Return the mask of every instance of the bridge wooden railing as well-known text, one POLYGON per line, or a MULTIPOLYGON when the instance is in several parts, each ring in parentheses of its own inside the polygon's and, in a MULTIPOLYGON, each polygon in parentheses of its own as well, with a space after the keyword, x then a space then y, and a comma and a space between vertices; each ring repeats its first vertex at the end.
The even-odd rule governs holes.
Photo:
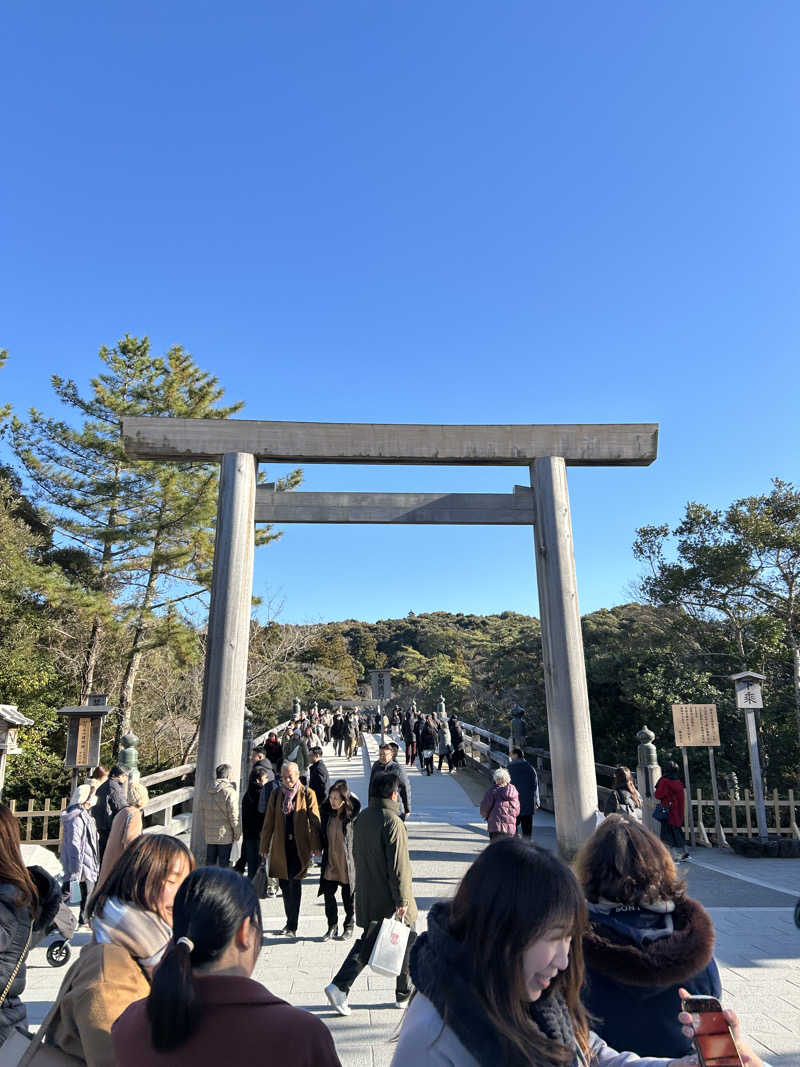
MULTIPOLYGON (((506 766, 510 760, 510 751, 513 746, 511 740, 483 728, 459 720, 463 731, 466 754, 472 765, 489 773, 499 766, 506 766)), ((553 811, 553 792, 549 750, 531 746, 524 746, 525 755, 536 768, 539 782, 541 805, 545 810, 553 811)), ((615 767, 596 762, 595 766, 598 779, 604 779, 607 785, 598 781, 598 806, 601 810, 610 791, 615 767)))

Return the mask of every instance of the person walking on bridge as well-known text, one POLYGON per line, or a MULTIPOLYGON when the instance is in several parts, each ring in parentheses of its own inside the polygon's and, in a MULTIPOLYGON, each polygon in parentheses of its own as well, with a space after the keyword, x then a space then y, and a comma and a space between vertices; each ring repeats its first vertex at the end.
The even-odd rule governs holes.
POLYGON ((419 742, 420 746, 421 756, 425 771, 429 776, 433 774, 433 755, 438 743, 437 731, 432 718, 428 716, 421 729, 419 742))
POLYGON ((352 1013, 347 1001, 351 987, 368 962, 384 918, 394 917, 407 923, 411 929, 402 967, 395 984, 395 1000, 398 1007, 404 1006, 410 996, 409 957, 415 938, 414 925, 418 912, 413 895, 411 866, 406 827, 397 814, 397 803, 399 796, 399 779, 396 773, 380 773, 374 781, 374 795, 370 798, 368 808, 360 813, 354 827, 354 844, 356 879, 356 922, 363 931, 325 992, 330 1003, 342 1016, 352 1013))
POLYGON ((516 788, 519 798, 520 811, 516 818, 516 832, 528 839, 532 839, 534 811, 540 807, 540 797, 537 772, 533 767, 524 757, 522 749, 514 747, 511 753, 511 758, 508 768, 511 783, 516 788))
POLYGON ((398 762, 393 744, 386 740, 379 748, 379 759, 372 765, 368 797, 376 796, 375 789, 375 781, 378 774, 392 773, 397 776, 399 783, 399 793, 400 801, 397 812, 404 821, 411 814, 411 789, 407 771, 398 762))
POLYGON ((281 935, 296 939, 301 902, 302 881, 309 868, 312 856, 321 858, 321 830, 319 810, 315 793, 301 782, 297 764, 288 761, 281 769, 281 786, 270 797, 263 825, 259 848, 262 860, 269 856, 269 876, 279 878, 286 919, 281 935))

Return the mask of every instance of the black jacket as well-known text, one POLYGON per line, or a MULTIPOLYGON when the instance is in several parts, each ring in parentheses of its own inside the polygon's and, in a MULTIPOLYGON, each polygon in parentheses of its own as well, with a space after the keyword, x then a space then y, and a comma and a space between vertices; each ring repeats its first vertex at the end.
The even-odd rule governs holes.
MULTIPOLYGON (((352 808, 352 815, 346 819, 343 827, 346 858, 350 890, 354 893, 356 886, 356 877, 353 844, 353 826, 361 810, 360 800, 352 792, 350 796, 352 808)), ((322 895, 324 877, 328 859, 329 844, 327 830, 330 819, 338 817, 326 798, 320 809, 322 840, 322 856, 320 870, 320 884, 317 896, 322 895)))
POLYGON ((385 765, 378 760, 372 766, 369 789, 369 798, 371 799, 376 795, 373 790, 374 779, 379 772, 383 772, 396 775, 399 779, 399 791, 402 813, 408 814, 411 809, 411 789, 406 769, 393 759, 385 765))
POLYGON ((438 745, 438 739, 436 731, 427 721, 420 731, 420 746, 426 750, 436 750, 438 745))
POLYGON ((329 788, 329 772, 322 759, 310 765, 308 773, 309 777, 308 781, 310 787, 316 795, 320 810, 327 799, 329 788))
POLYGON ((116 777, 109 777, 97 790, 95 803, 91 809, 91 813, 97 825, 98 832, 107 835, 110 831, 114 817, 118 812, 128 805, 128 778, 123 779, 116 777))
POLYGON ((667 915, 644 909, 621 907, 608 912, 590 903, 590 931, 582 938, 587 980, 581 1000, 596 1020, 593 1028, 612 1048, 629 1050, 644 1056, 681 1057, 691 1052, 691 1042, 683 1036, 677 1017, 680 1006, 678 987, 684 986, 697 995, 720 996, 721 988, 719 973, 713 957, 714 932, 711 918, 700 904, 690 899, 676 902, 674 913, 667 915))
MULTIPOLYGON (((242 800, 242 838, 247 839, 259 839, 266 811, 259 811, 259 801, 262 792, 263 786, 251 778, 250 782, 242 800)), ((268 781, 274 781, 274 776, 271 771, 268 781)))
MULTIPOLYGON (((27 907, 19 907, 16 902, 18 891, 15 885, 0 882, 0 992, 4 989, 24 949, 30 928, 31 914, 27 907)), ((59 887, 51 876, 40 867, 30 867, 29 872, 35 883, 39 896, 39 903, 35 911, 31 947, 37 944, 57 912, 61 897, 59 887)), ((23 960, 5 1000, 0 1008, 0 1046, 15 1027, 27 1030, 27 1019, 26 1010, 20 999, 26 984, 26 964, 23 960)))

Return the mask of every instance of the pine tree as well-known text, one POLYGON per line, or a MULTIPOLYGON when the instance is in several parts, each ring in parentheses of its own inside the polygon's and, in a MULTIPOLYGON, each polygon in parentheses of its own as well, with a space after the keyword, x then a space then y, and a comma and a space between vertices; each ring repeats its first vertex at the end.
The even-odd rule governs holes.
MULTIPOLYGON (((166 416, 190 418, 225 418, 242 409, 242 402, 222 406, 223 390, 217 379, 198 368, 189 353, 174 345, 162 358, 151 355, 149 339, 126 336, 116 345, 98 352, 106 370, 91 381, 91 394, 82 397, 75 382, 54 376, 51 383, 59 399, 84 419, 79 429, 32 409, 28 423, 12 422, 12 446, 49 510, 57 533, 89 552, 97 567, 97 582, 109 608, 96 614, 85 652, 81 692, 82 703, 91 689, 112 605, 129 638, 120 690, 117 740, 130 726, 136 676, 146 651, 170 643, 179 649, 187 630, 177 622, 178 605, 203 595, 210 585, 218 480, 218 465, 134 462, 125 456, 121 434, 123 416, 166 416)), ((267 526, 255 532, 256 544, 264 544, 278 536, 267 526)), ((296 471, 280 485, 288 489, 299 483, 300 473, 296 471)))

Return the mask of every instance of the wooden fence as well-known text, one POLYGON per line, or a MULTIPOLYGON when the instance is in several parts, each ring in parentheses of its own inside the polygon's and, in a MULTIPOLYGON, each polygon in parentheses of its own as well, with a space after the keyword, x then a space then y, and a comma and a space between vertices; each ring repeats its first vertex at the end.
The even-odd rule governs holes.
MULTIPOLYGON (((722 836, 720 842, 716 840, 714 801, 709 797, 703 797, 701 789, 697 789, 692 803, 698 844, 708 846, 724 844, 726 835, 758 837, 758 830, 754 800, 746 788, 742 799, 720 799, 719 805, 722 836)), ((781 799, 776 789, 766 799, 767 828, 770 834, 789 836, 800 841, 800 829, 797 822, 796 814, 800 804, 800 799, 795 799, 794 790, 789 790, 787 799, 781 799)), ((689 839, 688 810, 683 828, 689 839)))
MULTIPOLYGON (((23 844, 38 844, 57 849, 61 842, 61 813, 67 808, 68 798, 62 797, 53 802, 50 798, 45 798, 41 807, 37 807, 38 801, 33 798, 28 799, 26 807, 18 807, 15 799, 8 802, 9 808, 18 818, 20 825, 20 836, 23 844)), ((194 786, 182 786, 149 799, 144 811, 145 823, 145 832, 164 832, 178 834, 187 832, 191 825, 191 804, 194 792, 194 786)), ((194 772, 195 764, 191 763, 144 776, 139 780, 149 788, 176 779, 186 777, 194 772)))

